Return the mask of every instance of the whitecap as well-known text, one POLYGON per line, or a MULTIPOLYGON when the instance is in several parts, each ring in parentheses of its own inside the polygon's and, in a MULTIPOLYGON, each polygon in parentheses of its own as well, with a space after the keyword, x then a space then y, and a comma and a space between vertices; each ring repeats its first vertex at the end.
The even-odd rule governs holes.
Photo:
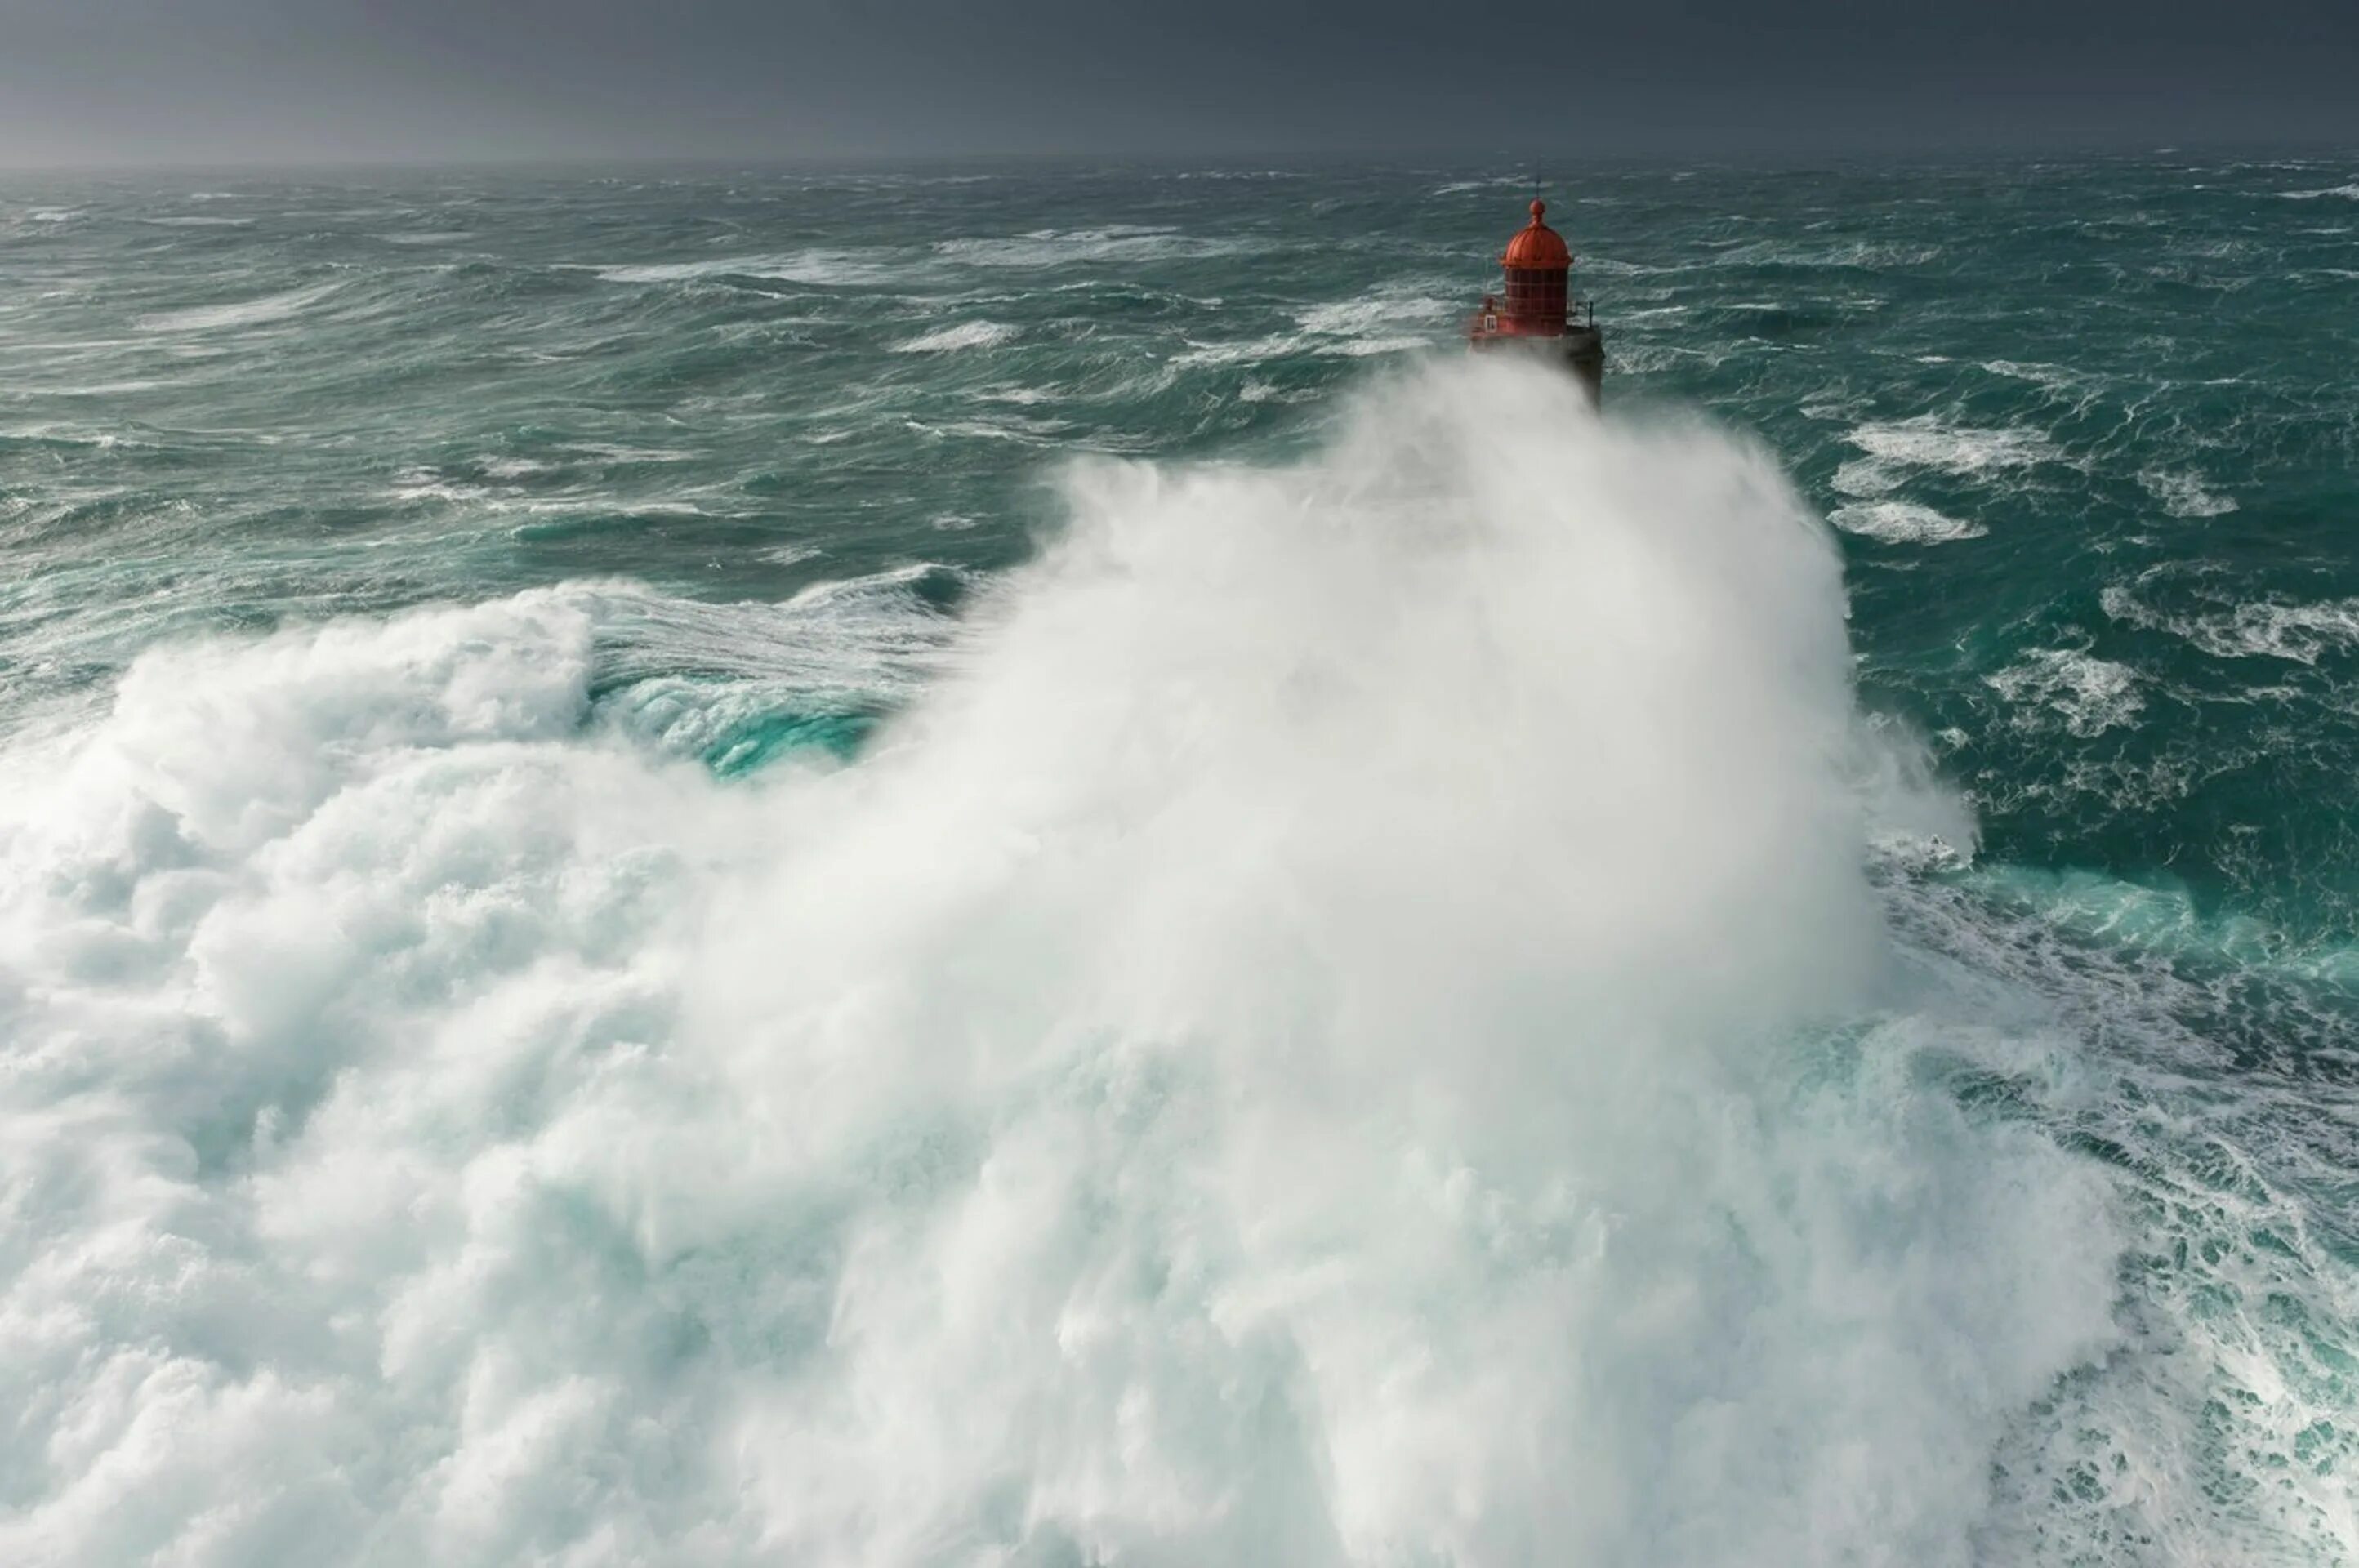
POLYGON ((569 445, 568 450, 591 459, 619 464, 668 464, 691 461, 703 455, 701 450, 647 448, 607 443, 579 442, 569 445))
POLYGON ((1020 329, 1013 325, 989 320, 973 320, 946 326, 893 345, 892 351, 903 353, 951 351, 995 347, 1009 342, 1020 335, 1020 329))
MULTIPOLYGON (((1994 360, 1983 363, 1981 368, 1992 373, 2033 384, 2049 391, 2063 392, 2086 385, 2094 378, 2069 367, 2047 363, 1994 360)), ((1925 362, 1940 362, 1936 356, 1919 356, 1925 362)))
POLYGON ((2150 607, 2129 585, 2114 582, 2101 591, 2100 603, 2109 616, 2124 623, 2173 633, 2216 658, 2271 657, 2310 665, 2330 652, 2359 646, 2359 598, 2306 603, 2272 599, 2247 601, 2225 610, 2175 615, 2150 607))
POLYGON ((1765 240, 1734 244, 1713 257, 1714 265, 1728 265, 1879 269, 1921 266, 1940 257, 1940 245, 1857 241, 1818 248, 1785 241, 1765 240))
POLYGON ((1940 544, 1984 536, 1989 529, 1979 522, 1953 518, 1927 506, 1903 501, 1885 500, 1841 505, 1829 514, 1829 521, 1843 531, 1891 543, 1940 544))
POLYGON ((1903 482, 1904 470, 1921 469, 1968 479, 2058 460, 2061 455, 2050 437, 2025 427, 1980 427, 1948 425, 1929 415, 1899 421, 1865 423, 1849 432, 1845 438, 1868 455, 1842 465, 1834 478, 1835 488, 1849 495, 1875 495, 1888 492, 1903 482))
POLYGON ((934 243, 933 252, 946 260, 981 267, 1048 268, 1084 262, 1121 262, 1238 254, 1259 246, 1241 239, 1191 236, 1164 226, 1114 225, 1099 228, 1071 231, 1042 230, 1014 237, 950 239, 934 243))
POLYGON ((1297 354, 1313 354, 1326 357, 1362 358, 1416 351, 1432 347, 1430 336, 1397 333, 1360 336, 1308 331, 1278 334, 1228 342, 1201 343, 1184 339, 1188 345, 1168 361, 1172 367, 1253 366, 1297 354))
POLYGON ((139 319, 137 325, 146 330, 164 332, 199 332, 273 323, 297 316, 334 291, 334 285, 321 285, 232 303, 190 308, 151 314, 139 319))
POLYGON ((1451 181, 1435 188, 1430 193, 1435 197, 1505 188, 1528 188, 1532 182, 1528 175, 1509 175, 1451 181))
POLYGON ((113 382, 43 388, 45 396, 73 397, 120 395, 152 390, 179 384, 176 379, 161 378, 136 378, 113 382))
POLYGON ((1176 367, 1244 365, 1256 364, 1309 348, 1309 341, 1299 335, 1283 334, 1227 342, 1201 343, 1183 339, 1187 347, 1170 356, 1169 363, 1176 367))
POLYGON ((702 281, 738 276, 812 286, 870 286, 892 281, 906 272, 871 254, 847 251, 817 249, 795 253, 746 255, 683 262, 591 265, 584 268, 608 282, 642 285, 702 281))
POLYGON ((397 502, 405 503, 433 501, 464 503, 485 503, 493 509, 504 508, 498 493, 481 485, 453 479, 427 469, 405 469, 397 473, 387 493, 397 502))
POLYGON ((2060 723, 2068 733, 2085 739, 2133 722, 2144 705, 2137 676, 2129 666, 2066 648, 2030 651, 2022 661, 1984 677, 1985 683, 2016 706, 2015 722, 2029 728, 2060 723))
POLYGON ((2222 515, 2238 510, 2238 503, 2206 488, 2197 473, 2150 469, 2139 472, 2138 481, 2161 503, 2167 514, 2189 518, 2222 515))
POLYGON ((923 435, 997 440, 1040 446, 1071 428, 1069 421, 1034 418, 1012 415, 995 418, 953 419, 936 424, 914 418, 904 419, 905 427, 923 435))
POLYGON ((1459 313, 1461 308, 1448 299, 1414 285, 1397 284, 1378 288, 1355 297, 1305 307, 1295 313, 1303 332, 1338 338, 1400 340, 1404 327, 1444 321, 1459 313))

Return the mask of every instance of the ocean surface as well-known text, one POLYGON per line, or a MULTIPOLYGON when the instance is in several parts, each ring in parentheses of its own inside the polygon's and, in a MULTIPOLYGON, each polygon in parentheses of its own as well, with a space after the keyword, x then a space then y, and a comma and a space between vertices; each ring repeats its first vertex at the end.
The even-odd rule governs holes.
POLYGON ((1542 370, 1467 358, 1454 336, 1535 187, 1512 167, 975 168, 946 171, 10 177, 0 194, 0 1560, 16 1564, 2186 1564, 2359 1563, 2359 158, 2158 156, 2139 159, 1787 170, 1636 167, 1541 171, 1608 342, 1603 418, 1542 370))

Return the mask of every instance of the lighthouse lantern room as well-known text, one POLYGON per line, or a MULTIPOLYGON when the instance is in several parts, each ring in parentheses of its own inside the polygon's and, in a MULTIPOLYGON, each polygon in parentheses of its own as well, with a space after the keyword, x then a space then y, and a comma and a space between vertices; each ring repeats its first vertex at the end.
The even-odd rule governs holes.
POLYGON ((1590 303, 1571 298, 1568 280, 1573 257, 1563 237, 1544 222, 1545 202, 1537 199, 1530 204, 1530 222, 1514 236, 1500 260, 1505 284, 1504 296, 1486 297, 1469 330, 1470 345, 1478 350, 1509 348, 1539 353, 1572 372, 1595 404, 1602 390, 1603 359, 1602 338, 1590 303))

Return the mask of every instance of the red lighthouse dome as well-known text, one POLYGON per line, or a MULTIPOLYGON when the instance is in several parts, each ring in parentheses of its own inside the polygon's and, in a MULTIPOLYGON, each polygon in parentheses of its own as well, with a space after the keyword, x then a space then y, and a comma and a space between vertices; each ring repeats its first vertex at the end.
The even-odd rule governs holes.
POLYGON ((1505 269, 1567 270, 1573 259, 1566 243, 1560 235, 1544 223, 1545 201, 1536 199, 1530 203, 1530 222, 1512 239, 1502 259, 1505 269))

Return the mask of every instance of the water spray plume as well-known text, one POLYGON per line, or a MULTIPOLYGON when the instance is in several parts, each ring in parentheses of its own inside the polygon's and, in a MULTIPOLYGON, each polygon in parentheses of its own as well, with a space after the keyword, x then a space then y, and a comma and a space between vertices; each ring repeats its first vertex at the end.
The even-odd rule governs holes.
POLYGON ((2053 1381, 2108 1341, 2114 1224, 2099 1181, 2028 1128, 1974 1120, 1911 1078, 1934 1024, 1897 1006, 1861 793, 1839 556, 1767 457, 1701 426, 1597 420, 1562 377, 1507 362, 1426 367, 1366 392, 1320 450, 1279 465, 1085 463, 1069 471, 1061 534, 985 599, 929 688, 851 765, 785 764, 733 785, 582 726, 600 600, 588 588, 147 655, 103 724, 6 788, 0 839, 0 1025, 20 1044, 0 1097, 9 1240, 0 1244, 7 1561, 964 1563, 1966 1563, 1990 1496, 1993 1447, 2053 1381))

